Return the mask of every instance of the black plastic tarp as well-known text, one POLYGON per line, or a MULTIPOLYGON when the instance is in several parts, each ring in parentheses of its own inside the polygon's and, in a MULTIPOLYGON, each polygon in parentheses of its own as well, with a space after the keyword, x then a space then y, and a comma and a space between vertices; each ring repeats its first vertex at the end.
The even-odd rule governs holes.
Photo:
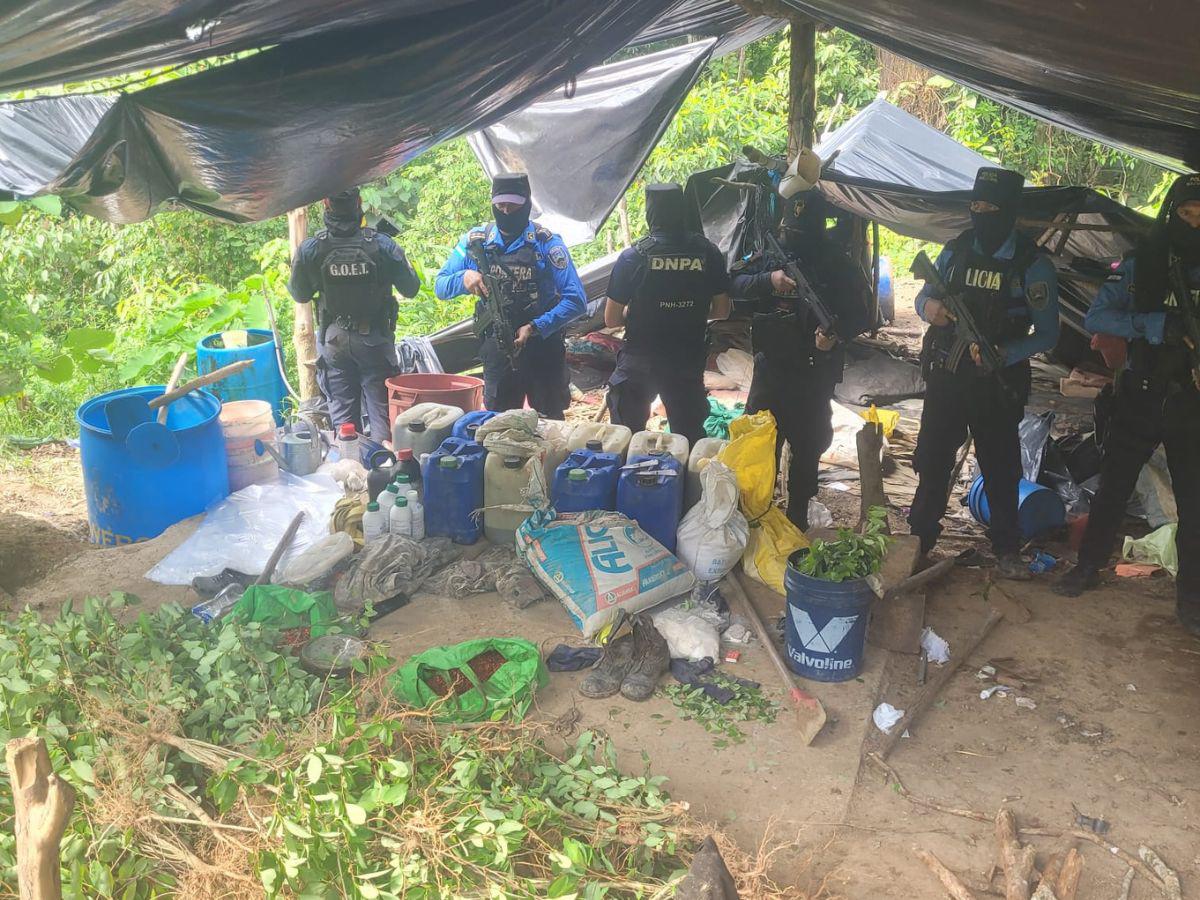
POLYGON ((1086 3, 1048 0, 975 0, 969 3, 940 0, 781 0, 797 11, 842 28, 1021 110, 1096 140, 1140 149, 1168 160, 1181 160, 1193 167, 1200 166, 1200 4, 1193 0, 1152 0, 1138 4, 1122 0, 1090 0, 1086 3))

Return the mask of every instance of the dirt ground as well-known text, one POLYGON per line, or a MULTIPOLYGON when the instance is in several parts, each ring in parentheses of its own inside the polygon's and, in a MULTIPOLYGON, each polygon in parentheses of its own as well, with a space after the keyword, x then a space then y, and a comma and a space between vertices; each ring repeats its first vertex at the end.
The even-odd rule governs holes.
MULTIPOLYGON (((1024 827, 1069 831, 1079 813, 1111 823, 1105 839, 1134 854, 1145 843, 1179 873, 1185 897, 1200 897, 1200 644, 1174 623, 1172 586, 1167 579, 1125 580, 1108 573, 1105 588, 1074 601, 1052 595, 1047 575, 1027 584, 992 583, 987 569, 958 568, 928 593, 926 621, 960 653, 994 602, 1009 613, 889 757, 910 793, 945 807, 975 810, 988 816, 1007 805, 1024 827), (1014 695, 981 699, 976 671, 989 662, 1026 684, 1014 695), (1028 697, 1034 708, 1019 707, 1014 696, 1028 697)), ((749 848, 767 839, 791 845, 775 858, 774 874, 802 896, 875 897, 937 897, 945 894, 913 853, 929 849, 982 896, 996 854, 992 824, 939 812, 906 800, 864 756, 880 739, 869 715, 880 699, 905 709, 919 693, 916 658, 869 648, 862 677, 842 684, 806 684, 830 713, 827 728, 808 749, 796 743, 785 714, 773 724, 752 723, 746 743, 719 749, 697 723, 681 721, 669 701, 658 696, 639 706, 622 700, 585 701, 575 690, 581 674, 556 674, 538 698, 537 716, 554 720, 576 709, 579 728, 596 728, 611 735, 628 770, 650 768, 669 777, 672 794, 749 848)), ((147 583, 142 574, 194 530, 195 520, 179 524, 154 541, 125 548, 88 550, 77 454, 56 445, 0 460, 0 582, 12 611, 28 604, 51 613, 65 600, 119 589, 139 595, 147 606, 192 602, 189 589, 147 583)), ((558 642, 581 642, 566 616, 551 600, 519 612, 489 593, 460 599, 422 595, 377 623, 372 633, 398 660, 424 648, 483 634, 526 637, 549 650, 558 642)), ((1127 866, 1105 849, 1083 841, 1082 900, 1116 898, 1127 866)), ((732 672, 761 682, 769 696, 779 696, 776 678, 761 647, 751 646, 732 672)), ((821 497, 841 525, 858 520, 857 484, 848 493, 822 488, 821 497)), ((946 553, 982 545, 977 527, 954 521, 960 540, 946 542, 946 553)), ((761 588, 755 598, 764 615, 779 616, 783 598, 761 588)), ((1040 865, 1064 840, 1032 835, 1040 865)), ((1034 404, 1062 406, 1067 420, 1081 409, 1043 392, 1034 404)), ((1140 876, 1133 882, 1132 900, 1160 895, 1140 876)), ((900 526, 905 498, 893 495, 892 523, 900 526)), ((1064 543, 1038 544, 1056 556, 1071 558, 1064 543)), ((907 317, 896 326, 899 333, 914 325, 907 317)), ((1000 878, 990 888, 1004 895, 1000 878)))

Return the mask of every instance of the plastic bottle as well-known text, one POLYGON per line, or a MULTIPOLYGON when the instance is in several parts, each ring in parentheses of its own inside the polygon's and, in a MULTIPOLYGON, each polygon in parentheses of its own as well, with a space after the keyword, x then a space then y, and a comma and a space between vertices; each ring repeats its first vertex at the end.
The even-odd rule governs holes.
POLYGON ((391 534, 398 536, 411 537, 412 524, 411 511, 408 506, 407 497, 397 497, 389 515, 389 529, 391 534))
POLYGON ((418 492, 414 489, 410 489, 407 493, 407 498, 411 516, 411 537, 416 541, 423 540, 425 536, 424 507, 419 498, 418 492))
POLYGON ((340 459, 350 459, 361 463, 359 434, 353 423, 348 422, 340 424, 338 432, 336 445, 340 459))
POLYGON ((396 416, 392 426, 393 446, 398 449, 411 449, 416 457, 423 453, 432 453, 439 447, 443 440, 450 436, 455 422, 463 416, 463 412, 460 408, 444 404, 430 403, 419 403, 396 416))
POLYGON ((573 451, 555 472, 550 498, 557 513, 580 512, 598 509, 611 510, 615 509, 617 483, 621 463, 619 455, 596 451, 589 448, 573 451))
POLYGON ((399 489, 394 483, 388 485, 386 489, 380 492, 376 500, 384 517, 385 527, 385 531, 390 531, 390 517, 391 511, 397 500, 400 495, 399 489))
MULTIPOLYGON (((397 464, 396 477, 402 474, 408 477, 407 484, 409 488, 416 488, 419 493, 423 491, 421 471, 421 463, 411 449, 401 449, 396 452, 397 464)), ((402 493, 406 493, 408 488, 402 487, 402 493)))
POLYGON ((382 449, 372 453, 369 458, 367 486, 368 500, 377 500, 380 494, 393 479, 397 471, 395 455, 390 450, 382 449))
POLYGON ((245 591, 245 586, 237 583, 227 585, 215 596, 192 607, 191 612, 204 623, 208 624, 223 615, 235 605, 245 591))
POLYGON ((377 502, 372 501, 368 503, 362 519, 363 528, 364 544, 369 544, 377 540, 387 533, 387 521, 377 502))
POLYGON ((568 450, 591 449, 600 452, 616 454, 624 461, 628 453, 632 436, 631 430, 626 426, 603 423, 581 422, 575 425, 568 438, 568 450), (599 441, 600 446, 593 446, 593 442, 599 441))
POLYGON ((478 541, 481 531, 480 519, 474 513, 484 505, 485 491, 485 457, 490 455, 476 442, 450 437, 427 462, 424 480, 425 487, 424 502, 425 531, 429 537, 444 536, 460 544, 472 544, 478 541))
POLYGON ((488 454, 484 468, 484 531, 487 538, 494 543, 510 547, 515 546, 515 532, 529 515, 528 511, 491 508, 503 505, 524 505, 528 502, 524 494, 529 482, 528 457, 493 452, 488 454))
POLYGON ((673 457, 679 462, 681 469, 687 469, 690 448, 687 438, 682 435, 661 432, 647 431, 641 431, 634 435, 630 441, 627 458, 631 461, 634 457, 646 455, 650 456, 669 455, 673 457))

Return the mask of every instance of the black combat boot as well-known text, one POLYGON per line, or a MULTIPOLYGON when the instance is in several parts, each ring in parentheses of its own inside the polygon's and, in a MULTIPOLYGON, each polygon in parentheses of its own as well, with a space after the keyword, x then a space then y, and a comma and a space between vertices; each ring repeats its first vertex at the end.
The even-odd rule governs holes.
POLYGON ((639 702, 648 699, 653 693, 662 675, 668 671, 670 664, 670 653, 666 640, 656 628, 650 616, 644 613, 633 618, 633 664, 620 687, 621 694, 628 699, 639 702))
POLYGON ((1002 579, 1022 581, 1029 580, 1033 577, 1026 562, 1016 553, 1002 553, 997 556, 996 574, 1002 579))
POLYGON ((619 691, 634 662, 634 635, 626 634, 613 640, 605 647, 600 660, 579 686, 579 691, 583 696, 593 699, 601 699, 615 695, 619 691))
POLYGON ((1053 585, 1052 589, 1056 594, 1066 597, 1076 597, 1100 585, 1099 571, 1092 566, 1080 563, 1064 575, 1053 585))

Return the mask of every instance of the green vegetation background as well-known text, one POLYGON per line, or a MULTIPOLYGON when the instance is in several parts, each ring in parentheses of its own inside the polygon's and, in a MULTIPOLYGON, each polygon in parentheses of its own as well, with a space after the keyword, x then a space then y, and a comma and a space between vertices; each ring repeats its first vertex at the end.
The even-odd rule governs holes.
MULTIPOLYGON (((0 203, 0 436, 75 436, 74 409, 86 398, 126 385, 164 382, 174 359, 203 336, 230 327, 265 326, 270 301, 289 354, 293 314, 287 296, 287 226, 284 218, 250 225, 228 225, 189 211, 163 213, 142 224, 119 227, 70 212, 51 197, 32 203, 0 203)), ((938 77, 890 84, 889 97, 977 151, 1043 184, 1088 183, 1137 208, 1154 203, 1161 195, 1165 173, 1144 162, 1054 129, 938 77)), ((646 181, 683 180, 692 172, 729 161, 745 142, 776 151, 786 143, 787 35, 779 33, 710 65, 625 197, 634 237, 644 230, 642 187, 646 181)), ((467 302, 440 303, 432 294, 432 278, 463 231, 489 217, 488 182, 463 138, 436 147, 383 180, 363 187, 368 216, 388 215, 403 231, 400 241, 423 274, 421 295, 401 305, 400 334, 427 334, 467 315, 467 302)), ((818 127, 837 127, 877 96, 881 83, 881 63, 871 44, 837 30, 818 35, 818 127)), ((583 264, 623 245, 615 214, 592 242, 572 249, 577 264, 583 264)), ((897 271, 904 271, 917 243, 889 232, 882 243, 897 271)), ((315 206, 309 220, 319 228, 319 211, 315 206)))

